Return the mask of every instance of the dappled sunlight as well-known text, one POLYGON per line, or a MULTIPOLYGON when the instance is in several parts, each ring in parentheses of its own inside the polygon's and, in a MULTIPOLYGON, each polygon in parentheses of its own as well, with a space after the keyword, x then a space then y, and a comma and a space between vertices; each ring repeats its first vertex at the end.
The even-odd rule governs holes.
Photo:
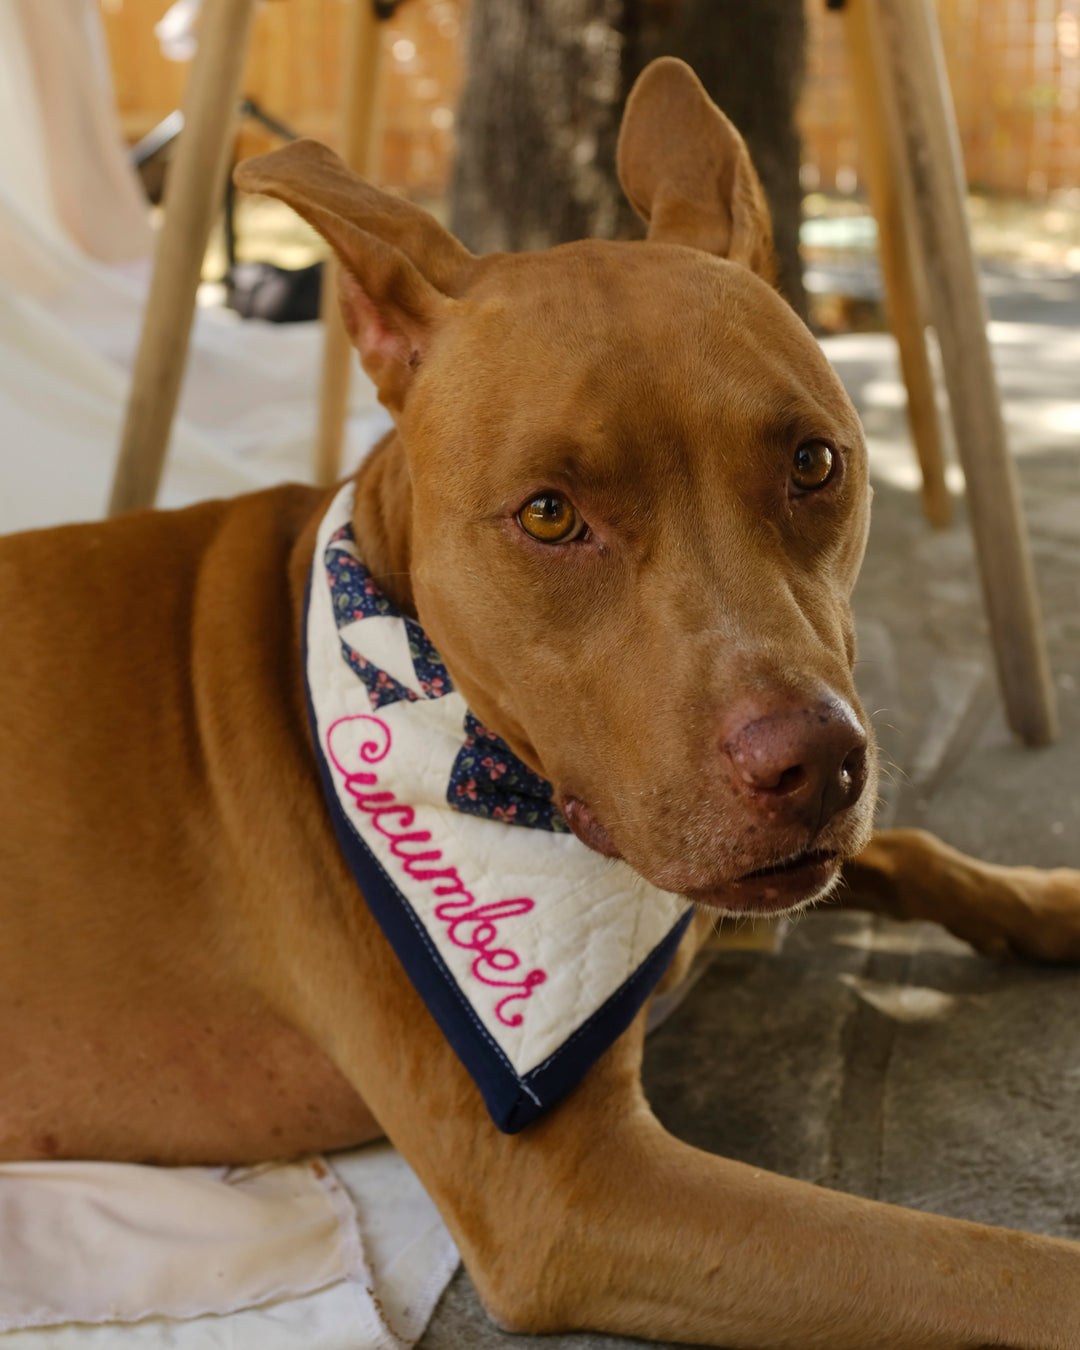
MULTIPOLYGON (((1061 305, 1062 295, 1049 302, 1014 277, 1008 302, 1033 312, 1030 321, 992 319, 989 328, 1010 449, 1019 461, 1034 455, 1076 455, 1080 450, 1080 385, 1076 373, 1080 366, 1080 308, 1075 281, 1069 290, 1070 304, 1061 305), (1076 327, 1063 326, 1066 308, 1076 327)), ((851 333, 824 339, 822 345, 858 409, 867 436, 872 480, 914 493, 920 488, 920 474, 906 418, 906 395, 895 341, 889 333, 851 333)), ((946 481, 951 492, 963 493, 963 475, 951 450, 946 481)), ((942 386, 941 407, 946 419, 946 443, 951 444, 951 430, 947 424, 947 400, 942 386)))

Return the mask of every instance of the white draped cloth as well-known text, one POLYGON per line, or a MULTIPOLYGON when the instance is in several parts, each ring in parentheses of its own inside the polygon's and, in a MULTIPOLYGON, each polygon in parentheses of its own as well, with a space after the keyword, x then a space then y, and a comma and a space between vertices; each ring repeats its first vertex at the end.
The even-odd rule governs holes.
MULTIPOLYGON (((0 0, 0 532, 99 516, 107 502, 148 279, 153 239, 142 194, 119 139, 100 19, 93 0, 0 0)), ((317 324, 275 325, 241 321, 229 311, 208 309, 197 313, 185 383, 158 502, 164 507, 254 489, 285 479, 307 479, 315 418, 321 343, 317 324)), ((351 465, 388 423, 369 382, 356 371, 345 464, 351 465)))

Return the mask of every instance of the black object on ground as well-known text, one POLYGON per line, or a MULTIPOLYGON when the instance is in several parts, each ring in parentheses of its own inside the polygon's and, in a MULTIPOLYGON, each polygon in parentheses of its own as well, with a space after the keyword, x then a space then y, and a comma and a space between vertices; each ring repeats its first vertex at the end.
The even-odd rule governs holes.
POLYGON ((257 318, 279 323, 300 322, 313 320, 319 317, 323 262, 299 269, 285 269, 268 262, 241 262, 231 267, 225 279, 228 296, 228 305, 244 318, 257 318))

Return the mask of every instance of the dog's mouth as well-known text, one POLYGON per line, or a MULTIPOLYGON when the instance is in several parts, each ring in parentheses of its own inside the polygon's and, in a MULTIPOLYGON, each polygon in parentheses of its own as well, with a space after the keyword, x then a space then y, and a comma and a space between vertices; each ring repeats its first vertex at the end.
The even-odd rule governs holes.
POLYGON ((737 884, 759 878, 794 873, 822 862, 834 862, 838 856, 832 850, 814 850, 801 852, 786 860, 751 871, 738 878, 737 884))
POLYGON ((805 906, 823 898, 839 880, 840 856, 832 849, 803 850, 787 859, 747 872, 733 881, 714 888, 703 888, 687 892, 687 896, 695 903, 733 915, 762 915, 777 914, 805 906))
MULTIPOLYGON (((773 915, 803 907, 823 898, 834 886, 839 878, 840 854, 832 849, 804 850, 714 886, 687 889, 683 893, 693 902, 732 916, 773 915)), ((608 833, 585 803, 570 796, 561 805, 569 826, 582 842, 604 856, 617 858, 621 856, 608 833)))

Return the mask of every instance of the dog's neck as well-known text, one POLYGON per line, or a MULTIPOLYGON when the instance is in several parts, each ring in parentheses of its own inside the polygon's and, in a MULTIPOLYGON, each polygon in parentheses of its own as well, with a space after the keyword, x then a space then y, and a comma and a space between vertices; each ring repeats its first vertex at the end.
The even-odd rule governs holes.
POLYGON ((390 431, 375 447, 357 471, 355 505, 352 520, 357 544, 366 566, 379 587, 402 613, 416 618, 416 609, 411 580, 411 486, 402 443, 397 431, 390 431))

